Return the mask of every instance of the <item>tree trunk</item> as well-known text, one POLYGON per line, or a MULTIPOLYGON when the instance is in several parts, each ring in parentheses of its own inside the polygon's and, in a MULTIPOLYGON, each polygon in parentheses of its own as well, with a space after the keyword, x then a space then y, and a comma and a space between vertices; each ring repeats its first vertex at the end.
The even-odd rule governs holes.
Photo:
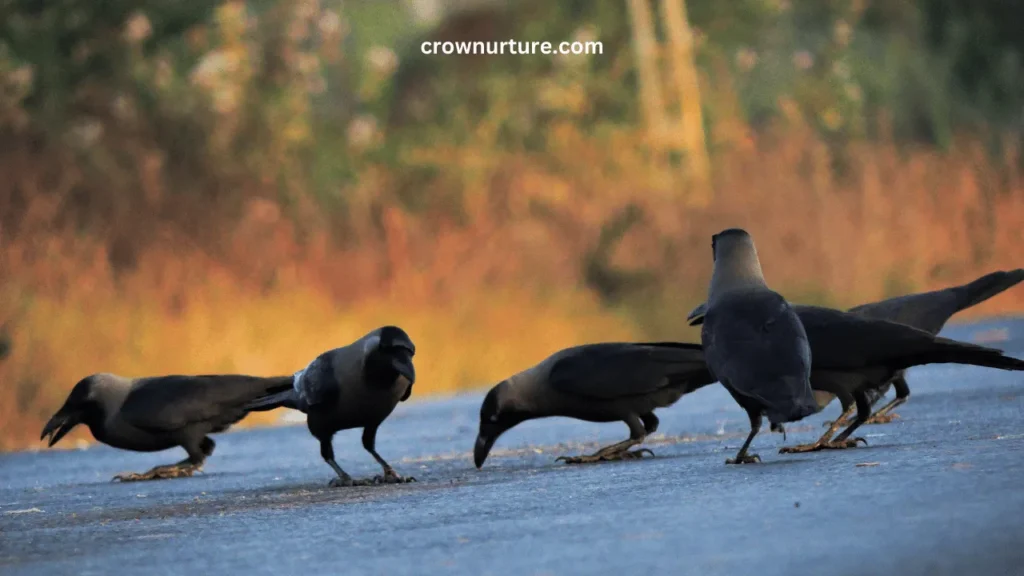
POLYGON ((662 0, 663 16, 671 49, 670 54, 673 80, 679 101, 681 125, 677 131, 678 141, 685 155, 687 178, 690 188, 687 199, 691 205, 707 206, 711 199, 710 171, 703 123, 700 90, 693 49, 693 35, 687 20, 684 0, 662 0))

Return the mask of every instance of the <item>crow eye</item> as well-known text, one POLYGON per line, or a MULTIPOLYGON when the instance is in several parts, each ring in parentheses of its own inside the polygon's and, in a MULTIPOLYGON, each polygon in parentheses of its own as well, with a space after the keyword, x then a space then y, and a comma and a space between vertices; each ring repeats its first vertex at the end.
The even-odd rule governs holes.
POLYGON ((490 421, 493 422, 497 422, 498 420, 498 416, 499 415, 495 414, 490 417, 490 421))

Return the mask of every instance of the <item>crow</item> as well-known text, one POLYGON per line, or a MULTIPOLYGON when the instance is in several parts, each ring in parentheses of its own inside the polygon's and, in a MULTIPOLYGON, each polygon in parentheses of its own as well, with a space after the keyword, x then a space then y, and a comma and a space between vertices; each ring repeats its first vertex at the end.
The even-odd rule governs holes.
POLYGON ((285 407, 301 411, 307 415, 307 428, 319 442, 321 456, 338 476, 329 482, 331 487, 410 482, 416 479, 402 477, 375 451, 375 441, 378 428, 399 403, 410 397, 415 379, 414 357, 416 347, 406 332, 397 326, 383 326, 370 332, 351 344, 322 353, 293 377, 292 386, 283 391, 269 394, 245 405, 248 410, 262 411, 285 407), (335 461, 332 439, 336 432, 353 428, 363 428, 362 445, 382 467, 384 475, 364 480, 354 480, 335 461))
POLYGON ((818 306, 795 306, 811 346, 813 357, 811 384, 815 391, 828 393, 818 395, 822 410, 831 400, 833 394, 840 399, 844 412, 856 407, 858 417, 841 434, 830 440, 841 424, 837 419, 818 441, 812 444, 783 448, 782 452, 802 452, 833 448, 850 448, 863 438, 850 439, 850 435, 871 416, 868 392, 884 386, 899 372, 913 366, 938 363, 956 363, 1010 370, 1024 370, 1024 361, 1005 355, 999 350, 939 337, 932 333, 899 323, 868 318, 852 313, 818 306))
MULTIPOLYGON (((1010 271, 996 271, 963 285, 887 299, 879 302, 861 305, 848 310, 864 317, 894 321, 927 331, 937 335, 954 314, 983 302, 1020 283, 1024 278, 1024 268, 1010 271)), ((905 378, 905 370, 899 370, 891 381, 877 391, 875 395, 869 396, 873 405, 884 396, 891 384, 896 392, 895 399, 873 413, 865 424, 885 423, 900 417, 891 411, 905 402, 911 393, 905 378)), ((839 421, 847 424, 851 414, 845 412, 839 421)))
POLYGON ((213 453, 216 444, 208 435, 224 431, 247 415, 246 403, 260 396, 290 388, 292 376, 260 377, 240 375, 177 375, 137 378, 128 378, 109 373, 100 373, 85 377, 76 384, 64 404, 45 425, 40 440, 49 437, 49 446, 53 446, 78 424, 86 424, 95 439, 112 447, 139 452, 154 452, 181 445, 189 457, 175 464, 158 466, 144 473, 125 473, 116 475, 113 480, 134 481, 190 476, 201 469, 205 459, 213 453))
POLYGON ((714 266, 701 336, 707 367, 748 414, 751 431, 735 458, 726 460, 727 464, 753 463, 761 460, 757 454, 748 454, 749 446, 760 429, 763 414, 768 416, 772 430, 783 430, 783 424, 801 419, 818 411, 818 405, 811 387, 812 350, 800 319, 786 300, 768 287, 765 281, 752 237, 745 230, 733 228, 715 234, 712 239, 714 266))
MULTIPOLYGON (((978 304, 1020 283, 1024 278, 1024 269, 1006 271, 995 271, 966 284, 933 291, 897 297, 853 307, 847 311, 863 317, 898 322, 935 334, 939 333, 951 316, 965 309, 978 304)), ((887 391, 891 383, 896 390, 896 398, 873 414, 864 424, 888 422, 898 417, 892 410, 906 401, 910 393, 909 387, 905 379, 905 370, 898 370, 891 380, 878 389, 870 389, 866 394, 870 405, 874 405, 887 391)), ((693 326, 701 324, 706 306, 700 303, 688 316, 688 323, 693 326)), ((840 426, 849 424, 854 406, 844 407, 844 413, 838 421, 840 426)), ((820 398, 826 404, 836 397, 825 393, 820 398)), ((796 304, 795 308, 799 316, 802 307, 796 304)))
POLYGON ((539 363, 500 382, 487 393, 481 406, 479 430, 474 447, 474 461, 477 468, 481 468, 498 436, 526 420, 556 416, 569 417, 591 422, 623 421, 630 429, 629 439, 601 449, 589 455, 558 458, 570 464, 639 458, 645 453, 654 454, 648 449, 629 450, 657 430, 659 421, 653 410, 672 405, 683 395, 717 381, 706 368, 701 345, 668 342, 656 343, 608 342, 581 345, 558 351, 539 363))

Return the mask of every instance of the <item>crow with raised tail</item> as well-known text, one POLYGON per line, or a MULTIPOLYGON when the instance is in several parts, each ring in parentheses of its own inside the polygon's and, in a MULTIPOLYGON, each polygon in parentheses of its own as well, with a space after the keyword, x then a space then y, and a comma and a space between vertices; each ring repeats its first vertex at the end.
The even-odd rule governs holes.
POLYGON ((401 476, 374 450, 378 428, 399 403, 410 397, 415 379, 413 359, 416 347, 406 332, 397 326, 385 326, 374 330, 349 345, 324 352, 303 369, 295 374, 287 390, 266 395, 247 404, 246 408, 253 411, 261 411, 284 407, 301 411, 307 415, 307 428, 319 442, 322 459, 337 473, 329 484, 334 487, 415 481, 401 476), (355 480, 335 462, 332 440, 336 432, 353 428, 363 428, 362 445, 383 468, 383 475, 371 479, 355 480))
MULTIPOLYGON (((1010 271, 995 271, 966 284, 933 291, 902 296, 851 308, 850 312, 869 318, 888 320, 915 327, 937 335, 952 316, 961 311, 981 303, 1019 284, 1024 278, 1024 268, 1010 271)), ((873 413, 865 424, 887 423, 899 417, 893 410, 909 398, 910 390, 905 377, 905 370, 899 370, 890 382, 869 396, 873 406, 886 394, 890 386, 895 389, 896 395, 894 399, 873 413)), ((839 421, 847 424, 851 414, 845 412, 839 421)))
MULTIPOLYGON (((965 309, 981 303, 1020 283, 1024 278, 1024 269, 992 272, 966 284, 933 291, 896 297, 851 308, 849 312, 865 318, 892 321, 926 331, 934 335, 938 334, 953 315, 965 309)), ((896 398, 870 416, 863 424, 884 423, 898 417, 892 410, 906 401, 910 393, 903 368, 893 373, 889 380, 877 388, 870 387, 864 392, 869 405, 874 405, 887 391, 891 384, 896 390, 896 398)), ((850 424, 850 417, 855 408, 852 398, 843 404, 843 416, 833 423, 836 427, 850 424)), ((687 318, 690 325, 700 325, 703 321, 706 305, 701 303, 691 311, 687 318)), ((823 407, 838 396, 820 390, 818 395, 823 407)), ((795 305, 798 316, 813 314, 814 307, 795 305)), ((816 348, 812 339, 812 351, 816 348)))

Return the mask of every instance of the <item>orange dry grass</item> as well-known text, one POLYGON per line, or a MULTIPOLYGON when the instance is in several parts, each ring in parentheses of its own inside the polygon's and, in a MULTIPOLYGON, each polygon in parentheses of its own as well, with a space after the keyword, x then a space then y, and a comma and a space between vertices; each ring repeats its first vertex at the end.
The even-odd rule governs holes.
MULTIPOLYGON (((749 154, 731 154, 720 173, 719 195, 709 213, 700 220, 703 237, 724 225, 746 226, 755 236, 768 280, 797 300, 802 295, 823 296, 837 305, 852 305, 907 293, 959 284, 996 269, 1021 268, 1021 249, 1024 245, 1024 182, 1021 178, 1019 156, 1011 150, 1002 161, 991 162, 977 144, 963 141, 949 154, 923 150, 904 153, 889 145, 856 144, 845 151, 846 177, 837 177, 830 168, 834 160, 824 145, 810 138, 779 138, 749 154)), ((1018 287, 963 314, 967 316, 1024 310, 1024 287, 1018 287)))
MULTIPOLYGON (((59 407, 76 381, 89 373, 109 371, 132 376, 184 373, 247 373, 261 375, 292 374, 322 351, 351 342, 376 326, 393 323, 403 326, 418 345, 416 397, 487 385, 536 362, 557 349, 588 340, 631 338, 629 324, 600 311, 586 294, 562 295, 542 302, 512 290, 472 295, 447 304, 418 306, 375 298, 340 306, 320 291, 297 289, 262 296, 237 287, 229 279, 213 277, 189 287, 189 304, 178 311, 161 306, 159 288, 146 282, 151 270, 143 270, 128 281, 136 284, 130 292, 70 290, 61 298, 35 297, 26 302, 10 332, 14 345, 10 356, 0 363, 0 381, 6 382, 0 402, 0 446, 9 449, 36 445, 43 422, 59 407)), ((256 414, 249 420, 271 422, 278 414, 256 414)), ((69 438, 92 439, 83 428, 69 438)))
MULTIPOLYGON (((577 200, 590 195, 595 205, 603 204, 605 214, 630 199, 644 206, 648 221, 629 233, 615 255, 625 267, 644 261, 668 271, 667 294, 684 301, 703 297, 711 272, 710 235, 727 227, 744 227, 754 235, 768 282, 794 300, 823 299, 837 306, 848 306, 905 293, 934 289, 969 281, 992 270, 1024 267, 1024 183, 1020 153, 1009 145, 1001 158, 991 158, 975 140, 961 140, 947 153, 922 148, 905 150, 888 143, 854 143, 834 152, 808 130, 792 127, 746 140, 718 153, 715 159, 715 198, 708 208, 688 208, 686 189, 679 186, 671 167, 638 171, 640 148, 627 139, 615 143, 612 159, 599 142, 570 141, 569 172, 582 175, 567 196, 577 200), (654 256, 666 242, 675 249, 669 259, 654 256), (601 171, 621 173, 620 179, 608 179, 601 171)), ((1024 310, 1024 285, 964 313, 964 316, 1024 310)))
MULTIPOLYGON (((162 245, 145 249, 134 272, 119 275, 110 270, 101 242, 53 231, 45 222, 20 228, 19 236, 0 247, 0 328, 14 344, 0 366, 0 446, 9 449, 36 445, 40 428, 78 379, 97 370, 132 375, 211 372, 292 373, 322 351, 347 342, 384 323, 401 323, 417 342, 418 396, 484 386, 526 367, 557 349, 584 342, 644 337, 628 319, 599 306, 590 292, 578 288, 581 262, 607 219, 628 202, 643 206, 647 219, 628 233, 611 256, 616 266, 657 269, 662 297, 643 300, 672 338, 694 339, 698 333, 681 327, 683 313, 702 299, 710 270, 709 235, 725 227, 744 226, 754 233, 769 282, 795 301, 822 300, 841 306, 964 282, 991 270, 1019 267, 1024 237, 1024 187, 1015 150, 1001 160, 989 160, 973 142, 961 142, 952 152, 901 151, 887 144, 854 144, 844 151, 845 176, 838 176, 828 147, 798 127, 752 140, 716 155, 716 197, 708 209, 688 209, 674 169, 649 162, 635 134, 624 132, 592 139, 569 125, 552 125, 548 159, 481 153, 481 146, 435 151, 434 162, 447 167, 446 180, 421 192, 429 201, 461 186, 464 223, 456 227, 430 201, 419 217, 386 207, 379 227, 369 226, 371 199, 389 199, 392 185, 385 171, 369 171, 350 194, 349 223, 360 242, 344 248, 332 245, 308 220, 301 230, 314 233, 299 243, 294 226, 266 201, 253 202, 243 221, 223 228, 223 243, 211 258, 169 232, 162 245)), ((962 316, 1024 310, 1024 288, 1017 287, 962 316)))

